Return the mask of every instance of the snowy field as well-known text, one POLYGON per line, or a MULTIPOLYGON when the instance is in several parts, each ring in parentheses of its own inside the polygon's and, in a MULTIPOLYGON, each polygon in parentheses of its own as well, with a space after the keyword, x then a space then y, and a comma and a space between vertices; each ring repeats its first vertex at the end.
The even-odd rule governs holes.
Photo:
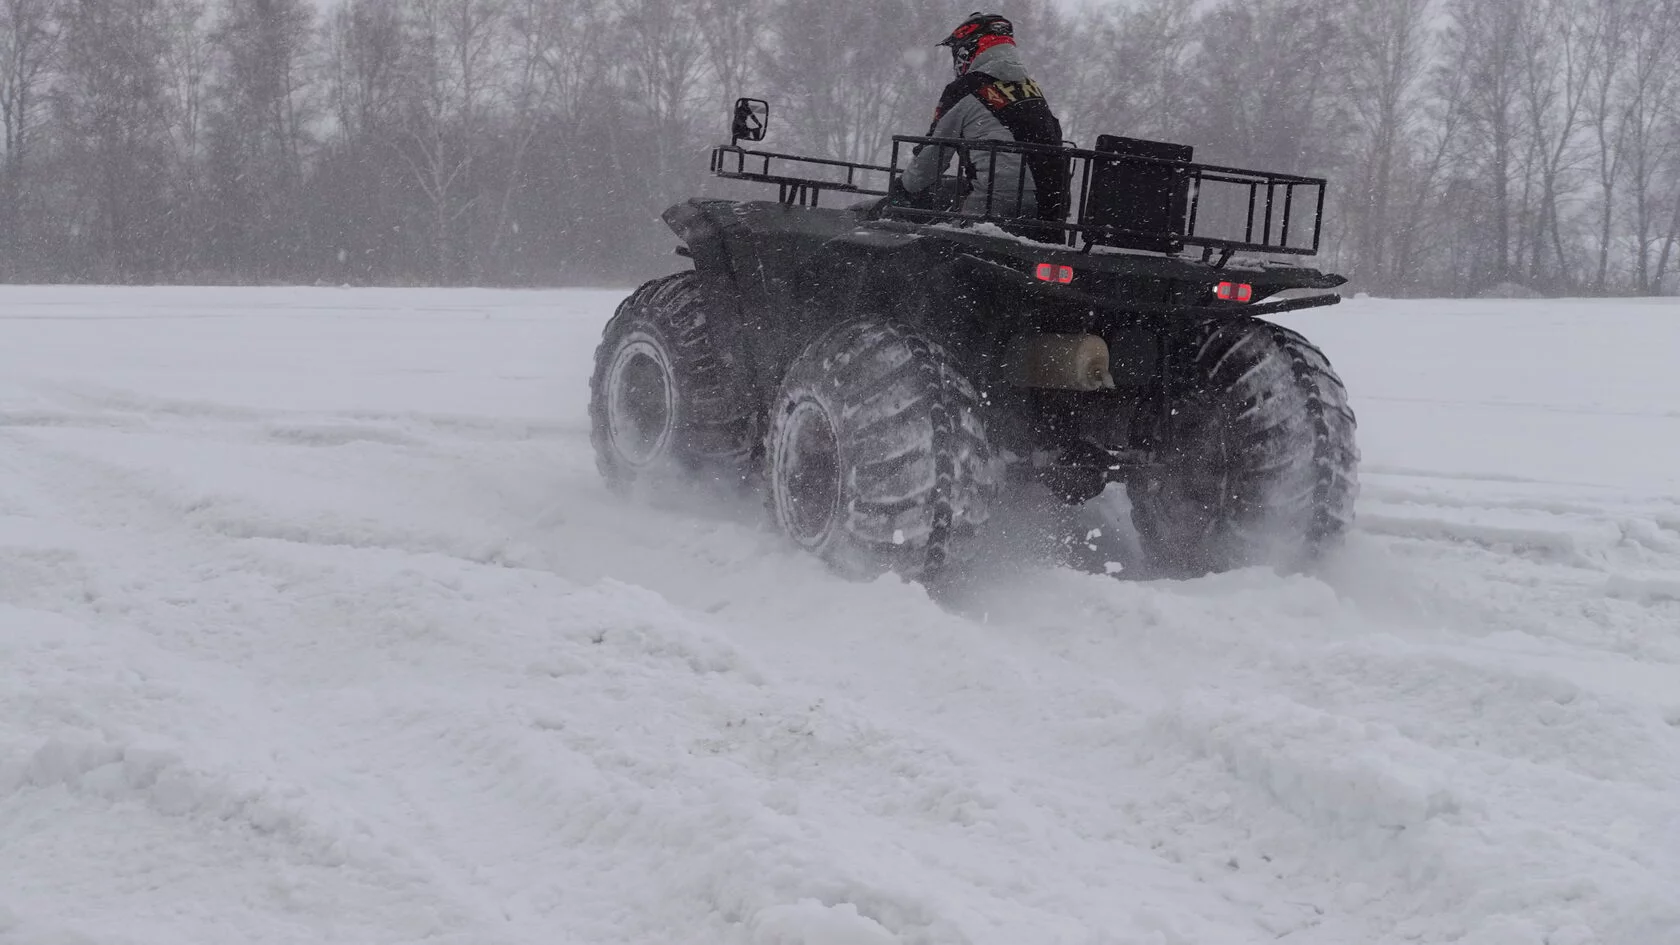
POLYGON ((619 292, 94 289, 0 288, 0 942, 15 945, 161 945, 275 943, 927 945, 1680 945, 1680 302, 1356 302, 1286 319, 1320 341, 1351 387, 1366 458, 1359 533, 1320 574, 1290 578, 1247 572, 1185 583, 1121 581, 1022 560, 961 599, 936 604, 914 585, 838 581, 738 509, 657 510, 615 502, 596 478, 584 420, 589 356, 619 292))

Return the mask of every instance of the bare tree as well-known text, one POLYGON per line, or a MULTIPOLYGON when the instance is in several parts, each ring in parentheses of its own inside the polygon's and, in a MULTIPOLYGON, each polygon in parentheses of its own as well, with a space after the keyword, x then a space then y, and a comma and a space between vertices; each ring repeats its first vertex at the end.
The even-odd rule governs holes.
POLYGON ((651 160, 642 171, 659 183, 682 171, 676 165, 676 155, 685 151, 693 136, 695 116, 705 113, 704 104, 715 100, 700 84, 705 70, 706 52, 693 4, 686 0, 616 0, 616 25, 630 96, 650 131, 651 160))
POLYGON ((1486 271, 1476 276, 1493 282, 1512 278, 1512 181, 1516 168, 1516 149, 1520 118, 1518 108, 1523 64, 1519 42, 1522 33, 1524 0, 1449 0, 1443 70, 1465 72, 1465 82, 1447 85, 1458 97, 1450 105, 1464 114, 1465 171, 1471 180, 1485 181, 1489 198, 1484 237, 1494 249, 1486 271))
POLYGON ((42 82, 53 53, 56 38, 49 0, 0 0, 0 122, 4 128, 4 169, 9 183, 14 183, 24 167, 41 103, 42 82))
POLYGON ((1396 179, 1408 156, 1417 119, 1423 107, 1421 89, 1428 70, 1429 18, 1433 12, 1434 0, 1350 0, 1345 9, 1348 108, 1360 133, 1351 150, 1355 156, 1349 182, 1352 186, 1343 201, 1353 219, 1350 227, 1352 268, 1364 274, 1364 282, 1381 292, 1394 288, 1398 271, 1389 257, 1390 239, 1396 227, 1394 208, 1398 201, 1396 179))
POLYGON ((1591 288, 1600 294, 1607 291, 1616 204, 1616 189, 1621 177, 1628 126, 1628 106, 1617 93, 1627 64, 1627 45, 1635 40, 1631 33, 1633 5, 1629 0, 1597 0, 1590 11, 1592 29, 1600 37, 1595 58, 1588 64, 1590 93, 1588 118, 1597 147, 1598 182, 1601 194, 1599 210, 1598 258, 1591 288))
POLYGON ((788 105, 783 109, 803 146, 818 155, 863 161, 885 161, 893 134, 926 135, 941 88, 952 78, 947 62, 934 45, 949 32, 954 22, 921 4, 904 5, 885 0, 864 0, 856 5, 840 6, 821 0, 781 0, 770 17, 774 53, 766 64, 766 77, 788 105))
POLYGON ((319 34, 323 78, 326 127, 312 166, 305 212, 310 222, 312 274, 343 282, 367 281, 383 274, 408 270, 411 241, 403 224, 414 194, 403 187, 413 178, 398 149, 408 44, 403 8, 389 0, 344 0, 326 17, 319 34))
MULTIPOLYGON (((1136 137, 1179 140, 1188 134, 1189 115, 1184 107, 1185 91, 1191 84, 1192 55, 1196 49, 1196 22, 1192 7, 1177 0, 1148 0, 1133 8, 1119 7, 1096 10, 1084 33, 1070 36, 1075 55, 1060 57, 1078 64, 1068 77, 1066 125, 1089 144, 1098 133, 1113 133, 1136 137)), ((1043 83, 1053 92, 1055 82, 1043 83)))
POLYGON ((170 244, 177 247, 176 265, 185 274, 202 273, 212 242, 213 215, 206 178, 208 151, 206 131, 218 67, 217 52, 211 33, 207 0, 161 0, 163 94, 169 140, 170 175, 174 182, 173 206, 169 215, 170 244))
POLYGON ((504 0, 408 0, 412 56, 406 75, 403 130, 405 143, 402 152, 425 199, 434 278, 444 283, 471 277, 476 258, 461 222, 475 210, 478 200, 475 165, 489 144, 483 126, 495 87, 496 40, 505 20, 504 0))
POLYGON ((1660 175, 1666 182, 1666 203, 1671 210, 1665 233, 1660 240, 1661 248, 1658 252, 1651 279, 1656 291, 1661 291, 1671 263, 1675 263, 1680 255, 1680 105, 1676 105, 1676 96, 1670 95, 1663 104, 1660 160, 1662 167, 1660 175))
MULTIPOLYGON (((1660 194, 1659 179, 1668 167, 1680 172, 1679 136, 1665 133, 1674 119, 1673 99, 1680 93, 1680 0, 1657 0, 1632 6, 1624 12, 1623 66, 1612 71, 1617 77, 1610 108, 1617 122, 1612 162, 1627 163, 1633 251, 1633 290, 1645 294, 1661 291, 1661 274, 1653 271, 1653 255, 1668 209, 1660 194)), ((1605 193, 1606 205, 1614 194, 1605 193)))
POLYGON ((1534 0, 1521 22, 1519 35, 1524 57, 1521 103, 1527 126, 1531 183, 1538 192, 1532 206, 1525 207, 1529 230, 1524 237, 1529 257, 1528 274, 1533 283, 1558 287, 1571 284, 1570 255, 1564 244, 1561 203, 1569 194, 1571 183, 1566 177, 1577 154, 1577 137, 1586 115, 1589 90, 1594 67, 1601 59, 1606 34, 1593 23, 1591 6, 1603 0, 1534 0), (1546 260, 1548 247, 1552 253, 1549 267, 1546 260))
POLYGON ((1326 128, 1339 126, 1341 103, 1330 95, 1335 60, 1323 52, 1341 45, 1341 22, 1334 14, 1336 0, 1231 0, 1211 9, 1196 26, 1202 37, 1243 36, 1241 43, 1206 42, 1196 57, 1193 72, 1196 78, 1191 137, 1213 159, 1251 162, 1276 170, 1320 169, 1333 164, 1338 137, 1323 133, 1326 128))
POLYGON ((309 140, 308 125, 314 109, 313 5, 305 0, 220 0, 220 15, 211 35, 218 57, 213 113, 210 117, 209 175, 213 191, 213 245, 218 263, 229 271, 271 280, 300 265, 310 242, 299 207, 309 140))
POLYGON ((0 155, 0 273, 19 270, 25 242, 21 237, 26 226, 24 205, 31 154, 44 100, 43 87, 56 48, 56 34, 48 0, 0 0, 0 122, 4 132, 3 151, 0 155))
POLYGON ((170 249, 162 238, 170 185, 167 173, 168 115, 162 70, 164 40, 162 11, 157 0, 69 0, 59 9, 62 51, 55 94, 56 122, 67 143, 65 159, 75 169, 74 202, 69 208, 79 248, 85 250, 86 274, 108 280, 156 279, 166 267, 170 249))
POLYGON ((208 28, 207 0, 163 0, 162 11, 165 35, 163 64, 173 146, 184 174, 194 175, 203 157, 205 115, 217 66, 215 44, 208 28))
POLYGON ((387 0, 346 0, 333 14, 325 38, 331 83, 329 97, 341 137, 351 141, 362 140, 394 125, 398 113, 405 37, 401 8, 387 0))
POLYGON ((556 84, 554 72, 550 69, 559 11, 555 4, 541 0, 512 0, 508 23, 506 120, 511 126, 503 137, 504 167, 500 199, 490 226, 489 245, 484 255, 493 262, 501 262, 505 243, 512 227, 515 202, 524 187, 525 161, 542 126, 542 115, 553 105, 556 84))
MULTIPOLYGON (((704 43, 705 53, 722 105, 749 93, 748 85, 757 78, 759 61, 765 51, 765 31, 763 25, 770 5, 769 0, 698 0, 695 6, 697 26, 704 43)), ((725 112, 720 109, 718 115, 725 116, 725 112)))

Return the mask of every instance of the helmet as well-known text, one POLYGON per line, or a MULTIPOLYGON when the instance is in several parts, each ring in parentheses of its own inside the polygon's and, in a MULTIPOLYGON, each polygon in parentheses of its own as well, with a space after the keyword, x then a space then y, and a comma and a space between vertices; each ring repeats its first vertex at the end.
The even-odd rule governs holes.
POLYGON ((959 76, 965 74, 974 58, 991 47, 1002 44, 1014 44, 1013 26, 1010 20, 999 14, 985 14, 977 11, 973 13, 953 30, 949 36, 937 45, 951 47, 954 73, 959 76))

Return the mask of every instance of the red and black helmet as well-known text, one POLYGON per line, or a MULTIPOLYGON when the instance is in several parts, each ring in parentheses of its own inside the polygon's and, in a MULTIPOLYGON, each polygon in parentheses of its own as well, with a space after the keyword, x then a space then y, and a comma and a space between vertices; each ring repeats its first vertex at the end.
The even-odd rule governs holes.
POLYGON ((1014 30, 1012 22, 1002 15, 977 12, 973 13, 953 30, 949 36, 937 45, 952 47, 953 68, 958 76, 965 74, 972 60, 991 47, 1002 44, 1014 44, 1014 30))

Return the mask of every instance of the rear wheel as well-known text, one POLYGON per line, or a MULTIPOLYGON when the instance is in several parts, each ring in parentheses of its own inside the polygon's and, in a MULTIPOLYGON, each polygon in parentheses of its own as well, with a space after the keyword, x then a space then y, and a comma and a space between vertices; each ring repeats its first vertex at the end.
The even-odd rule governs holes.
POLYGON ((616 489, 680 479, 713 482, 733 486, 744 482, 751 469, 755 437, 745 353, 735 340, 728 321, 703 289, 700 273, 689 271, 650 281, 626 299, 606 326, 595 359, 590 408, 592 440, 600 473, 616 489))
POLYGON ((981 421, 977 393, 945 350, 902 325, 862 319, 837 326, 813 341, 789 368, 773 408, 767 439, 768 502, 773 519, 791 539, 847 576, 866 579, 889 571, 923 582, 951 574, 972 557, 978 532, 987 520, 997 490, 991 450, 981 421))
POLYGON ((1298 333, 1258 319, 1232 319, 1200 325, 1177 360, 1173 425, 1167 432, 1163 473, 1131 492, 1133 520, 1143 552, 1153 567, 1178 576, 1194 576, 1258 564, 1290 570, 1304 567, 1340 541, 1353 520, 1359 453, 1355 440, 1356 422, 1341 382, 1322 353, 1298 333))

